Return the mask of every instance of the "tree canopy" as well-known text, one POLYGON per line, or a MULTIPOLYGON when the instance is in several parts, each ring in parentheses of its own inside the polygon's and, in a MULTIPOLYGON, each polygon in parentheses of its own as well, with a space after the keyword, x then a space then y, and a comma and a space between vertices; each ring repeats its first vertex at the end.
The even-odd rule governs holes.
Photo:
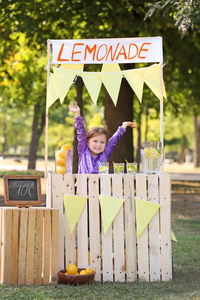
POLYGON ((180 1, 174 0, 162 0, 160 1, 156 1, 155 3, 151 4, 150 5, 149 11, 147 12, 147 16, 151 17, 154 13, 160 10, 162 11, 164 16, 168 15, 174 19, 175 25, 176 26, 181 30, 183 34, 187 34, 189 32, 193 32, 199 34, 200 32, 200 4, 199 0, 178 0, 180 1))

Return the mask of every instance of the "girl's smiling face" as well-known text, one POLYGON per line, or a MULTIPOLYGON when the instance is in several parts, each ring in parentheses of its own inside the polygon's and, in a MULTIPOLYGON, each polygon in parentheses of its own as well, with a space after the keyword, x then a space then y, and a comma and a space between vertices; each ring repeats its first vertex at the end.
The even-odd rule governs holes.
POLYGON ((90 140, 87 141, 87 145, 91 152, 92 156, 96 156, 104 151, 107 141, 106 136, 105 134, 100 134, 95 136, 94 136, 88 139, 90 140))

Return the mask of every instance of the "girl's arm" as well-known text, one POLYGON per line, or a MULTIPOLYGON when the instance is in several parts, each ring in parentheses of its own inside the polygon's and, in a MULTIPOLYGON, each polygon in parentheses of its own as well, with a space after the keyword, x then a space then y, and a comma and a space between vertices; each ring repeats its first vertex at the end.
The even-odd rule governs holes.
POLYGON ((125 130, 127 127, 136 128, 136 124, 133 123, 129 121, 125 121, 127 122, 123 122, 122 125, 122 126, 125 130))
POLYGON ((76 117, 82 116, 80 114, 80 108, 78 106, 76 107, 72 104, 69 105, 69 110, 75 114, 75 118, 76 117))
POLYGON ((83 117, 81 117, 80 112, 80 108, 77 106, 76 108, 74 105, 70 104, 69 106, 69 110, 75 114, 75 128, 77 132, 78 145, 77 150, 78 148, 78 155, 80 156, 85 149, 86 149, 87 145, 86 137, 86 133, 83 122, 83 117))
POLYGON ((106 146, 107 156, 109 157, 112 153, 115 147, 120 139, 123 135, 126 130, 127 127, 135 128, 136 126, 137 125, 133 123, 128 121, 129 122, 123 122, 121 127, 120 125, 118 128, 118 129, 109 140, 106 146))

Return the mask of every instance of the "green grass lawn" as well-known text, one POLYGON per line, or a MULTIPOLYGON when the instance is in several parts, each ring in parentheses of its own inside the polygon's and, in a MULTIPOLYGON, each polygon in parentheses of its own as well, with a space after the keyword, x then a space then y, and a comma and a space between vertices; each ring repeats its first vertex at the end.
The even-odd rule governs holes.
POLYGON ((172 228, 178 240, 178 243, 172 241, 173 251, 174 279, 168 282, 144 283, 145 282, 123 283, 98 283, 94 282, 88 285, 80 286, 63 285, 59 284, 55 286, 26 286, 20 287, 0 286, 0 299, 8 299, 12 300, 17 299, 90 299, 98 300, 111 299, 196 299, 200 299, 200 265, 199 261, 200 245, 200 220, 196 219, 190 219, 186 217, 179 218, 177 215, 172 215, 172 228))

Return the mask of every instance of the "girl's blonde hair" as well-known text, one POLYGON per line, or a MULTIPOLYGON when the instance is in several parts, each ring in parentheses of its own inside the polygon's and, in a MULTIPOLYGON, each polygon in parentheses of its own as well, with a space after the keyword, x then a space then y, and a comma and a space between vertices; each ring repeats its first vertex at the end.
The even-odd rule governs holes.
POLYGON ((108 138, 107 133, 105 129, 100 127, 93 127, 89 129, 86 135, 86 139, 88 140, 93 137, 97 136, 101 134, 104 134, 106 137, 106 141, 108 141, 108 138))

